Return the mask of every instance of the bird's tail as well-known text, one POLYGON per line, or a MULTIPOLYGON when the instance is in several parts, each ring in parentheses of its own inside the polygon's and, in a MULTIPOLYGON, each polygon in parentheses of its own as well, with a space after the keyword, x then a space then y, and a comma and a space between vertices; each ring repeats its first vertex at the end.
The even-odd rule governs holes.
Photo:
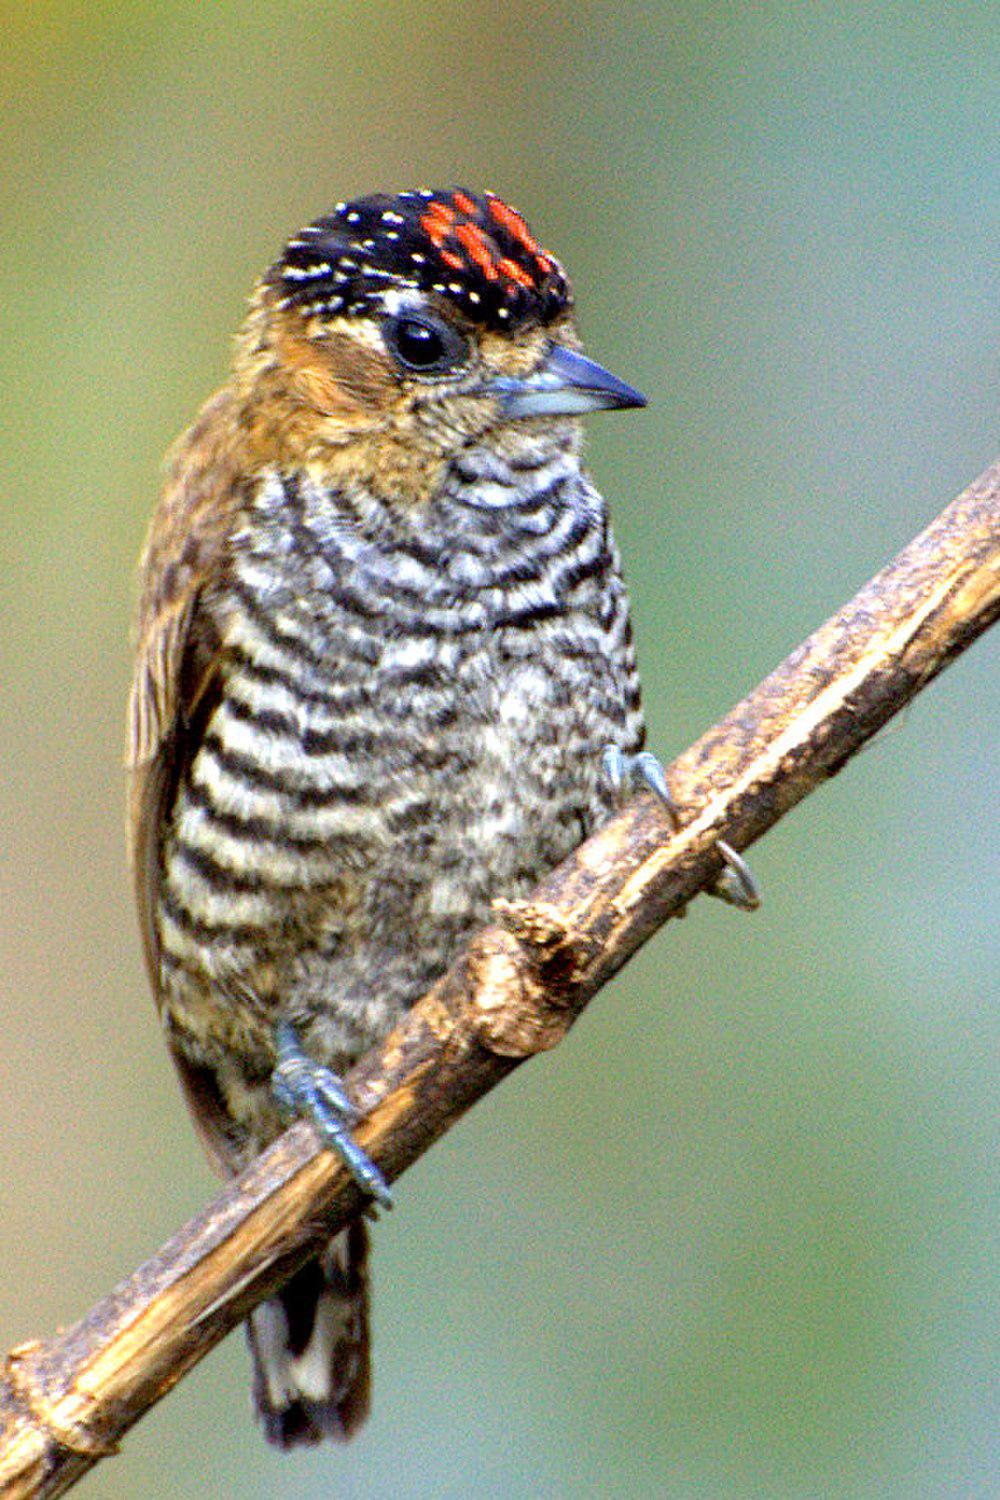
POLYGON ((301 1267, 276 1297, 261 1304, 248 1318, 247 1333, 254 1364, 253 1402, 268 1441, 282 1448, 314 1444, 328 1438, 346 1441, 364 1421, 369 1410, 370 1374, 367 1269, 368 1236, 360 1219, 332 1239, 320 1257, 301 1267))

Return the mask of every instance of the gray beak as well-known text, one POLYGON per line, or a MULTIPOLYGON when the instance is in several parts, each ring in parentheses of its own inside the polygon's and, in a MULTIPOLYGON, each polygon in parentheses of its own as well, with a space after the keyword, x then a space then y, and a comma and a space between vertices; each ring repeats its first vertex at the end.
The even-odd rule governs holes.
POLYGON ((499 377, 489 383, 489 391, 501 397, 501 412, 510 419, 544 416, 579 415, 597 410, 646 406, 646 400, 639 392, 613 375, 599 364, 557 343, 539 369, 525 378, 499 377))

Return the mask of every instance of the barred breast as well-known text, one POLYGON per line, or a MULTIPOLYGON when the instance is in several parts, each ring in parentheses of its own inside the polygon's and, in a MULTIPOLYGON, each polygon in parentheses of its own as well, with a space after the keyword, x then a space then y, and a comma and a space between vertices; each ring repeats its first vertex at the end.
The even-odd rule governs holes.
POLYGON ((277 1128, 254 1089, 270 1072, 272 1026, 278 1012, 295 1022, 311 1051, 340 1072, 377 1040, 444 969, 496 896, 522 894, 577 844, 612 807, 599 762, 606 743, 639 749, 643 731, 626 596, 604 506, 568 445, 516 465, 478 450, 454 462, 440 495, 416 516, 361 492, 331 494, 305 476, 270 475, 259 487, 234 538, 225 586, 206 600, 222 643, 221 691, 180 787, 164 852, 158 919, 167 1023, 186 1056, 217 1069, 232 1113, 243 1118, 255 1149, 277 1128))

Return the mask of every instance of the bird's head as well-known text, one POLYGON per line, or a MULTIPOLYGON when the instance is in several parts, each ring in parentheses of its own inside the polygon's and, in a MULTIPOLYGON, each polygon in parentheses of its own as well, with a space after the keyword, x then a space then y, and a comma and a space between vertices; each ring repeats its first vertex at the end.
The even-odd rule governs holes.
POLYGON ((559 263, 535 241, 521 216, 495 195, 453 190, 370 196, 339 205, 296 235, 258 286, 238 345, 235 384, 242 422, 260 461, 317 470, 326 482, 362 482, 387 498, 420 499, 432 492, 443 467, 457 453, 486 439, 512 456, 547 427, 596 409, 643 405, 642 396, 579 352, 569 283, 559 263))

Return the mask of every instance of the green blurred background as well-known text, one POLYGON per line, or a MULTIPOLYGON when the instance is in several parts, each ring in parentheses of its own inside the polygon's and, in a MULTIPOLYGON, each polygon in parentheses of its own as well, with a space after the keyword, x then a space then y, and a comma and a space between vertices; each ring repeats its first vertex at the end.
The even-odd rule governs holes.
MULTIPOLYGON (((995 0, 963 5, 477 5, 42 3, 3 5, 2 162, 2 759, 0 1348, 71 1320, 163 1240, 212 1189, 159 1039, 136 942, 123 850, 120 760, 133 570, 165 447, 222 375, 247 290, 289 232, 339 198, 378 188, 468 183, 508 195, 572 272, 588 350, 649 394, 649 411, 591 422, 591 467, 611 499, 632 585, 653 744, 665 757, 687 745, 998 455, 999 16, 995 0)), ((588 1497, 984 1497, 1000 1491, 990 1376, 996 1352, 990 1050, 996 1039, 996 646, 984 641, 835 782, 796 811, 752 855, 767 901, 753 920, 705 901, 651 944, 592 1008, 564 1047, 521 1072, 407 1175, 375 1245, 375 1413, 356 1445, 282 1460, 250 1426, 244 1341, 235 1335, 167 1399, 87 1482, 91 1496, 588 1497)))

